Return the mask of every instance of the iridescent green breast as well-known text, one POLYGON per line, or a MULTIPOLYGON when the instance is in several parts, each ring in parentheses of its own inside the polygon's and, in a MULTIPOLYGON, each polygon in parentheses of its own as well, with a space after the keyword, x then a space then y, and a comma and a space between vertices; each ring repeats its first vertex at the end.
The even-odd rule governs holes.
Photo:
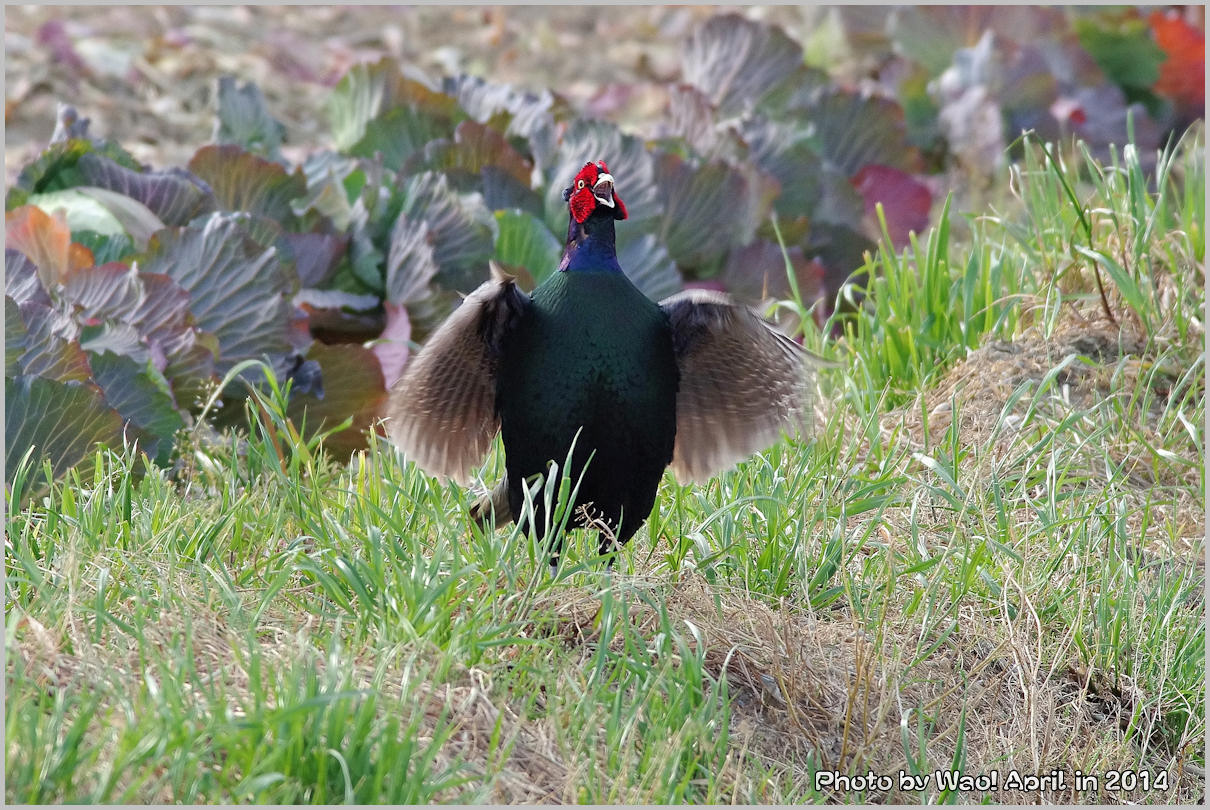
POLYGON ((577 430, 582 431, 575 455, 577 468, 595 451, 581 488, 579 503, 589 502, 616 521, 621 513, 623 540, 647 517, 660 476, 672 457, 675 434, 677 371, 668 322, 662 310, 635 288, 621 272, 557 272, 535 291, 529 312, 513 331, 505 346, 498 381, 498 404, 510 484, 545 470, 550 459, 562 464, 577 430))

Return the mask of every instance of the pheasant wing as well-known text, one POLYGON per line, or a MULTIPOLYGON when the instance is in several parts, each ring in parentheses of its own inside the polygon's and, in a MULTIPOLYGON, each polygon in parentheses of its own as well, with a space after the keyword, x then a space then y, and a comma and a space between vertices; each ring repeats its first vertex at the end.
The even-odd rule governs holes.
POLYGON ((392 440, 425 472, 466 484, 469 470, 483 460, 500 425, 495 406, 497 373, 504 337, 530 305, 529 296, 515 286, 513 278, 502 275, 493 265, 493 278, 474 290, 435 331, 392 389, 387 409, 387 429, 392 440))
POLYGON ((676 437, 672 468, 679 480, 700 482, 775 442, 783 431, 805 430, 809 424, 813 356, 747 307, 737 303, 725 294, 703 290, 687 290, 660 302, 670 320, 680 377, 676 410, 676 437))

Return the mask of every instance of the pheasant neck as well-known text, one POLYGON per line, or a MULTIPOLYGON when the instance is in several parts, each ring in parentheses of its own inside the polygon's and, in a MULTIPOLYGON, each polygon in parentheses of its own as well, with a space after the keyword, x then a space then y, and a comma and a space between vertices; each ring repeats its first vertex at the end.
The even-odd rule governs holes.
POLYGON ((616 254, 614 220, 611 215, 601 216, 594 213, 583 223, 577 223, 574 218, 569 218, 568 237, 558 271, 613 271, 622 272, 616 254))

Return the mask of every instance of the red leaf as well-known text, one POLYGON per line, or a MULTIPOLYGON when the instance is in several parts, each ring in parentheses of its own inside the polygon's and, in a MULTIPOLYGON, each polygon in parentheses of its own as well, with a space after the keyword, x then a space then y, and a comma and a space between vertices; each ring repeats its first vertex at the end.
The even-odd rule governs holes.
POLYGON ((1076 99, 1065 96, 1059 96, 1050 107, 1051 114, 1057 121, 1078 127, 1087 123, 1087 114, 1084 108, 1076 99))
POLYGON ((932 203, 932 195, 928 187, 909 174, 891 167, 874 164, 865 165, 851 179, 851 183, 863 199, 867 216, 876 217, 875 204, 882 203, 889 233, 895 247, 900 248, 907 244, 909 231, 920 233, 929 225, 929 214, 932 203))
POLYGON ((54 285, 65 283, 74 271, 93 266, 94 258, 90 250, 81 245, 71 242, 71 233, 61 213, 53 217, 35 206, 25 205, 6 213, 6 231, 7 247, 15 249, 26 255, 37 266, 40 279, 47 289, 52 289, 54 285))
POLYGON ((1179 106, 1204 116, 1205 82, 1204 32, 1192 26, 1175 11, 1153 11, 1148 19, 1157 43, 1167 55, 1167 59, 1160 65, 1160 76, 1153 88, 1158 93, 1173 99, 1179 106))
POLYGON ((366 447, 367 439, 366 431, 372 429, 386 400, 387 392, 379 364, 372 351, 354 344, 329 346, 316 341, 306 355, 308 359, 317 361, 321 366, 324 394, 322 398, 312 394, 302 394, 292 397, 287 412, 296 425, 305 424, 309 435, 323 428, 331 428, 350 416, 354 418, 350 428, 330 435, 325 441, 330 452, 347 456, 366 447))
POLYGON ((401 375, 409 355, 408 340, 411 334, 411 327, 407 312, 403 305, 393 303, 385 300, 383 304, 386 314, 386 325, 382 333, 372 344, 371 349, 378 359, 382 369, 385 387, 389 390, 394 383, 401 375))
POLYGON ((202 146, 188 163, 188 169, 209 185, 222 208, 234 212, 248 211, 266 216, 283 225, 292 222, 294 217, 291 202, 306 193, 306 180, 300 167, 290 174, 281 165, 264 159, 234 144, 202 146))

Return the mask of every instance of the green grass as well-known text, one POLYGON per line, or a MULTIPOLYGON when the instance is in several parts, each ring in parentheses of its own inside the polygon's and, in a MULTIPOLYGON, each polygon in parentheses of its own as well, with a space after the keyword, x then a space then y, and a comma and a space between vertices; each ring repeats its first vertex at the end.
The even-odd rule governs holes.
MULTIPOLYGON (((1153 182, 1129 148, 1103 167, 1079 151, 1029 144, 1012 172, 1013 205, 968 220, 961 243, 943 223, 899 253, 884 248, 868 260, 872 281, 857 310, 804 337, 807 346, 843 362, 820 371, 820 422, 810 439, 783 442, 702 486, 681 486, 667 475, 649 525, 624 549, 614 578, 604 576, 593 537, 572 532, 558 577, 548 575, 544 539, 509 528, 482 531, 465 518, 473 493, 429 479, 383 444, 339 465, 284 418, 285 393, 273 388, 253 400, 248 434, 192 438, 173 472, 155 468, 134 451, 101 452, 88 480, 73 474, 6 518, 6 799, 11 802, 288 802, 571 801, 601 803, 1038 800, 1038 795, 818 791, 816 770, 932 773, 935 769, 1093 772, 1144 768, 1167 775, 1167 790, 1044 796, 1056 801, 1193 801, 1204 794, 1204 163, 1200 131, 1163 156, 1153 182), (1007 379, 987 343, 1012 340, 1022 372, 1007 379)), ((533 496, 565 503, 572 482, 553 480, 533 496)), ((481 473, 489 484, 503 467, 497 450, 481 473)))

